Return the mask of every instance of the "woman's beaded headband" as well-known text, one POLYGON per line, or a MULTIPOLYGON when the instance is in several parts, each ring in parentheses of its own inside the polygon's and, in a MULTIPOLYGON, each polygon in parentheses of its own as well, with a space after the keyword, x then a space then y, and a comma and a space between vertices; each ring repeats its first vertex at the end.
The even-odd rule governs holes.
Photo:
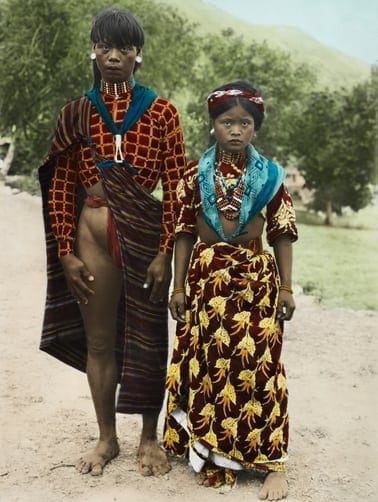
POLYGON ((261 96, 257 92, 253 93, 245 91, 239 89, 229 88, 231 89, 220 90, 212 92, 207 98, 208 107, 209 111, 219 104, 231 98, 238 97, 244 98, 256 104, 261 111, 264 112, 264 102, 261 96))

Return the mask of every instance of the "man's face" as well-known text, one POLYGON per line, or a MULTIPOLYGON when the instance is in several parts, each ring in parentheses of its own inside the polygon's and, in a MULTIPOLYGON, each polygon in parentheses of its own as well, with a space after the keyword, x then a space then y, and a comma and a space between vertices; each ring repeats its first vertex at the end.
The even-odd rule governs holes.
POLYGON ((120 82, 129 80, 133 73, 135 65, 135 59, 138 54, 138 49, 134 46, 115 47, 114 45, 105 41, 100 41, 94 45, 94 52, 96 56, 96 60, 97 66, 101 74, 103 80, 109 82, 120 82))

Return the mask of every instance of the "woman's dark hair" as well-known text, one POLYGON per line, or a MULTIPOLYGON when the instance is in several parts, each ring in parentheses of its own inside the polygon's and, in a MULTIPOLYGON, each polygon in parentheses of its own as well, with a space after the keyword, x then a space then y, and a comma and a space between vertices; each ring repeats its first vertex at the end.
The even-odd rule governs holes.
MULTIPOLYGON (((259 130, 262 124, 264 117, 264 111, 259 105, 245 98, 238 96, 230 96, 228 99, 223 101, 218 104, 212 106, 209 110, 209 115, 212 120, 215 120, 218 116, 239 104, 241 106, 253 117, 255 130, 259 130)), ((221 91, 231 89, 236 89, 253 94, 255 93, 260 94, 260 92, 247 81, 243 80, 239 80, 238 81, 230 82, 215 89, 211 92, 221 91)))
MULTIPOLYGON (((135 46, 140 50, 144 44, 144 30, 133 14, 127 10, 114 8, 109 8, 102 11, 94 18, 90 34, 90 39, 93 44, 103 41, 118 47, 131 46, 135 46)), ((93 64, 94 80, 94 85, 98 85, 101 79, 101 75, 94 60, 93 64)), ((141 64, 136 62, 134 73, 141 64)))

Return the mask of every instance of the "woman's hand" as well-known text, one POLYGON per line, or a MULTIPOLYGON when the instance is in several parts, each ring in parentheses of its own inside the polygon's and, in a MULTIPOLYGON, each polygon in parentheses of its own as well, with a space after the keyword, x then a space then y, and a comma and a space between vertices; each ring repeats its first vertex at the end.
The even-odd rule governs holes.
POLYGON ((94 294, 94 290, 87 285, 88 282, 93 282, 94 278, 85 265, 78 257, 73 254, 69 254, 59 258, 62 265, 65 275, 68 287, 78 303, 82 303, 87 304, 89 300, 89 296, 94 294))
POLYGON ((278 299, 277 316, 276 316, 278 321, 288 321, 292 319, 293 314, 296 307, 294 299, 293 294, 288 291, 280 290, 278 299))
POLYGON ((169 302, 169 307, 171 315, 173 319, 179 322, 185 322, 185 296, 184 292, 179 292, 175 293, 173 292, 169 302))

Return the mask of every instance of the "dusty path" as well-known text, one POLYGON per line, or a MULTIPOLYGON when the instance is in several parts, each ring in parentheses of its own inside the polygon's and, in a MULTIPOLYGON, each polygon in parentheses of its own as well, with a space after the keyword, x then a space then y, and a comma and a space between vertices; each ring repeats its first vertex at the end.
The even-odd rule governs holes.
MULTIPOLYGON (((243 476, 232 492, 224 494, 197 486, 191 472, 184 463, 174 462, 172 471, 162 478, 142 478, 136 469, 135 458, 140 426, 139 416, 119 416, 120 456, 108 467, 101 479, 77 474, 72 465, 81 451, 95 440, 96 427, 85 376, 67 367, 38 350, 45 284, 43 242, 40 199, 24 194, 15 195, 0 183, 1 235, 0 258, 0 367, 1 371, 0 390, 1 419, 0 500, 6 502, 58 502, 62 501, 95 502, 232 501, 257 501, 258 480, 250 475, 243 476)), ((284 358, 288 375, 291 421, 290 495, 288 500, 292 502, 374 502, 378 501, 378 411, 377 400, 378 378, 378 314, 339 309, 327 310, 313 303, 310 298, 297 294, 298 309, 294 320, 288 325, 284 358)))

